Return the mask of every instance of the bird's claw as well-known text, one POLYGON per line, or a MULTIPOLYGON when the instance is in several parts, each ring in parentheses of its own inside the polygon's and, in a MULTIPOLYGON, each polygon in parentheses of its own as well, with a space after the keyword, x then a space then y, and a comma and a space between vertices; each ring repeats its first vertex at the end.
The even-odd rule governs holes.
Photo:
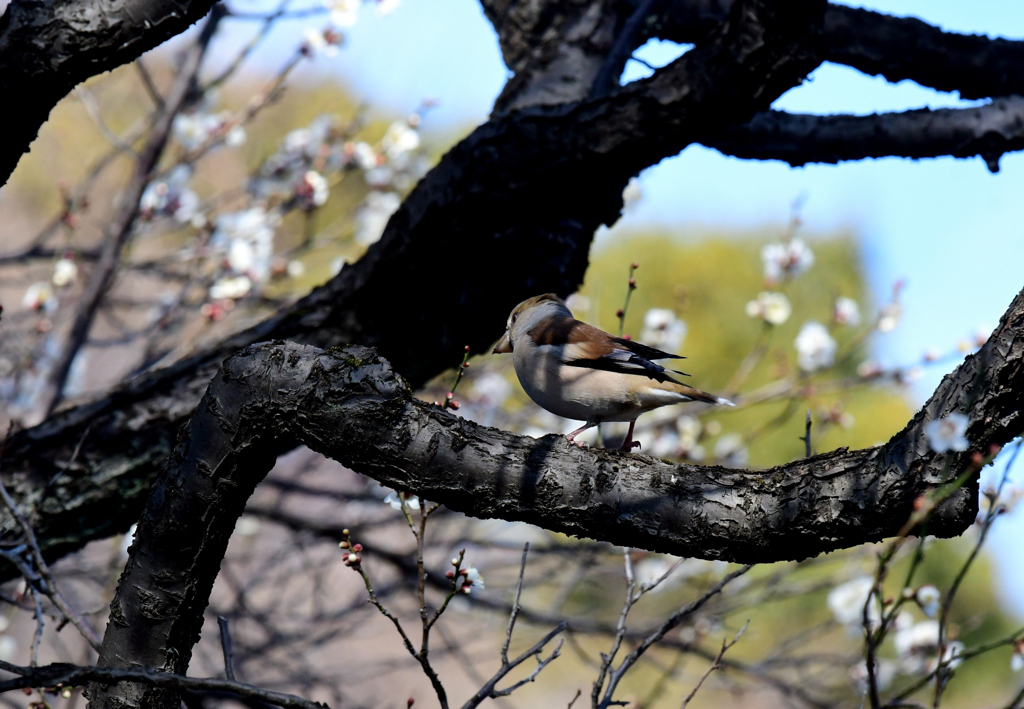
POLYGON ((641 441, 628 441, 623 443, 619 450, 622 451, 630 452, 634 447, 638 448, 642 448, 641 441))

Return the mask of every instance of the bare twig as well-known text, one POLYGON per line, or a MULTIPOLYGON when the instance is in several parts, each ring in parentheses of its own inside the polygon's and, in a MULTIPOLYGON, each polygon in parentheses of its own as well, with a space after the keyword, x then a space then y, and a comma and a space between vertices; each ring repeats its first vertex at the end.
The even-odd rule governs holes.
POLYGON ((805 443, 805 457, 810 458, 812 455, 812 415, 810 410, 807 410, 806 414, 805 435, 799 439, 805 443))
POLYGON ((233 647, 228 620, 222 615, 218 615, 218 624, 220 632, 220 637, 225 670, 225 678, 234 682, 235 678, 233 667, 233 647))
POLYGON ((685 709, 695 696, 707 678, 716 670, 722 667, 722 661, 725 654, 732 646, 736 644, 749 626, 750 621, 748 620, 731 641, 724 638, 721 649, 715 659, 703 674, 691 691, 684 699, 681 706, 685 709))

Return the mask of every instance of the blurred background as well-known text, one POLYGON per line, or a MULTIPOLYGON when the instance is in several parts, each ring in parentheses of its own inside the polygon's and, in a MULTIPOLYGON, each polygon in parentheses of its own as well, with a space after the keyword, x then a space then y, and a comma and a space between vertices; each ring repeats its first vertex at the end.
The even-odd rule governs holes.
MULTIPOLYGON (((1024 156, 1007 153, 993 174, 980 159, 880 160, 793 169, 782 163, 740 161, 696 145, 644 172, 628 187, 624 217, 596 237, 585 285, 569 302, 577 317, 615 332, 633 261, 638 285, 621 325, 630 336, 688 356, 684 368, 701 388, 738 395, 737 411, 677 411, 651 416, 639 432, 645 454, 763 468, 802 456, 805 410, 813 414, 816 451, 875 445, 899 431, 944 375, 984 341, 1024 281, 1024 156), (772 243, 800 252, 787 271, 772 274, 772 243)), ((483 121, 507 77, 494 32, 474 0, 337 2, 332 7, 298 1, 270 22, 278 3, 237 1, 219 29, 201 73, 210 88, 178 117, 165 159, 146 193, 128 263, 70 374, 67 399, 82 400, 141 370, 169 362, 262 317, 321 283, 375 242, 400 199, 446 150, 483 121)), ((397 706, 408 694, 431 706, 429 689, 385 621, 360 606, 362 583, 333 557, 341 526, 359 526, 376 545, 407 554, 411 543, 400 506, 383 503, 389 492, 304 450, 283 459, 240 524, 211 610, 233 617, 251 673, 294 691, 343 683, 329 698, 360 706, 397 706), (314 642, 310 622, 331 616, 331 635, 314 642), (301 643, 301 663, 274 658, 301 643)), ((104 226, 115 212, 131 164, 117 143, 143 123, 152 105, 136 68, 128 66, 91 80, 60 104, 0 196, 0 393, 6 420, 38 417, 38 393, 104 226), (33 244, 52 246, 45 259, 25 256, 33 244)), ((873 547, 761 570, 674 636, 677 646, 705 648, 697 659, 680 649, 637 671, 624 693, 634 706, 677 706, 723 637, 752 622, 734 653, 741 667, 698 693, 694 706, 857 706, 858 632, 846 629, 835 591, 873 571, 873 547)), ((433 559, 442 569, 453 549, 468 544, 488 582, 481 600, 458 603, 442 663, 463 690, 477 686, 474 667, 494 658, 504 626, 485 613, 506 610, 523 539, 542 549, 526 598, 538 609, 538 628, 560 614, 612 624, 621 606, 622 551, 516 525, 477 523, 449 513, 439 518, 433 559)), ((957 602, 955 624, 968 646, 1004 636, 1024 617, 1023 521, 1018 513, 1000 517, 957 602)), ((894 84, 826 63, 774 105, 792 112, 855 114, 976 104, 906 82, 894 84)), ((536 436, 576 427, 542 412, 526 399, 502 357, 474 358, 461 390, 462 416, 536 436)), ((1015 1, 894 0, 850 5, 920 18, 951 31, 1024 39, 1024 6, 1015 1)), ((586 701, 605 627, 569 640, 560 667, 509 699, 506 706, 566 706, 579 685, 586 701)), ((947 695, 952 706, 1001 705, 1018 690, 1011 646, 967 664, 947 695)), ((101 606, 118 564, 122 547, 96 544, 60 567, 81 597, 101 606)), ((649 626, 726 567, 687 559, 637 617, 649 626)), ((917 581, 946 589, 978 535, 930 546, 917 581)), ((196 37, 194 30, 145 56, 143 64, 158 88, 170 85, 177 55, 196 37)), ((911 684, 924 650, 890 647, 893 681, 911 684)), ((33 624, 11 613, 4 657, 22 658, 33 624)), ((653 67, 665 65, 690 47, 652 41, 635 54, 653 67)), ((216 672, 218 653, 214 620, 193 666, 216 672)), ((639 553, 633 563, 653 569, 670 568, 672 560, 639 553)), ((410 570, 392 562, 382 576, 398 589, 410 570)), ((430 400, 442 397, 454 375, 444 375, 421 395, 430 400)), ((622 83, 648 76, 652 69, 631 60, 622 83)), ((996 483, 1010 460, 1005 452, 985 476, 996 483)), ((47 649, 56 659, 79 651, 56 644, 47 649)), ((1019 469, 1000 504, 1010 510, 1019 469)), ((927 622, 922 606, 907 627, 927 622)))

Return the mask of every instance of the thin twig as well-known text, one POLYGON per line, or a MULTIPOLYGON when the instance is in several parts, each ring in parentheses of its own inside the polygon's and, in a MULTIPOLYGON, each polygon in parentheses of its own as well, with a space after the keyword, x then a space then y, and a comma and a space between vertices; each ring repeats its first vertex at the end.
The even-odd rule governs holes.
POLYGON ((805 443, 805 457, 810 458, 812 455, 812 415, 810 410, 808 409, 806 413, 805 435, 799 439, 805 443))
POLYGON ((681 706, 685 709, 695 696, 707 678, 716 670, 722 668, 722 661, 726 652, 739 641, 741 637, 749 626, 750 621, 748 620, 731 641, 724 638, 721 649, 715 659, 703 674, 691 691, 684 699, 681 706))
POLYGON ((233 647, 228 620, 222 615, 218 615, 218 621, 226 679, 234 681, 235 677, 233 667, 233 647))

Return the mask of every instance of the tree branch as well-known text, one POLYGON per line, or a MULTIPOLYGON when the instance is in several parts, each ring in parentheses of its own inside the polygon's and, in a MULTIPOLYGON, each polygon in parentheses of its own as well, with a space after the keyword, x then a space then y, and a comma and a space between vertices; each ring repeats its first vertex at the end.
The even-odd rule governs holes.
MULTIPOLYGON (((668 463, 645 456, 578 448, 555 434, 538 440, 484 427, 413 398, 405 381, 369 348, 350 346, 329 352, 290 343, 257 344, 228 360, 205 394, 151 495, 111 608, 111 621, 103 641, 100 664, 118 667, 144 665, 183 675, 203 621, 203 612, 230 536, 252 490, 271 468, 278 453, 301 443, 389 486, 402 488, 476 517, 526 521, 556 531, 677 555, 751 563, 796 559, 894 536, 910 516, 920 494, 969 469, 972 451, 1003 444, 1021 432, 1024 389, 1024 291, 1020 292, 985 346, 946 378, 916 417, 884 446, 856 451, 840 450, 758 472, 668 463), (928 449, 924 423, 955 411, 967 412, 972 450, 937 455, 928 449)), ((973 522, 977 512, 976 474, 972 483, 945 501, 930 520, 928 532, 940 536, 958 535, 973 522)), ((145 687, 127 692, 122 684, 116 698, 131 704, 154 700, 145 687)), ((174 705, 171 694, 156 698, 174 705)))
POLYGON ((992 172, 998 171, 999 158, 1004 153, 1024 149, 1024 98, 1015 96, 995 100, 989 105, 963 109, 926 109, 866 116, 840 115, 805 115, 771 111, 759 114, 746 124, 727 127, 702 140, 703 144, 735 157, 760 160, 781 160, 795 166, 811 163, 837 163, 841 161, 892 156, 918 159, 948 155, 961 158, 982 156, 992 172))
POLYGON ((17 111, 7 111, 5 117, 6 138, 0 145, 0 184, 5 183, 55 104, 79 83, 90 77, 128 62, 185 30, 208 12, 214 3, 210 0, 114 0, 98 5, 92 0, 13 0, 0 18, 0 92, 7 106, 17 106, 17 111))
POLYGON ((814 40, 824 2, 809 0, 776 8, 774 3, 749 0, 705 47, 691 51, 650 78, 597 102, 527 109, 490 121, 453 148, 419 184, 390 221, 383 237, 364 257, 292 307, 194 357, 144 376, 92 403, 56 415, 39 426, 13 436, 2 465, 12 476, 7 486, 34 527, 48 559, 78 548, 88 540, 123 531, 137 518, 156 469, 170 453, 176 429, 185 421, 223 360, 250 343, 281 338, 325 348, 356 341, 376 347, 417 386, 458 359, 467 343, 478 353, 490 345, 514 303, 544 290, 569 294, 583 281, 591 238, 600 224, 618 219, 622 189, 632 175, 683 148, 713 125, 746 120, 800 80, 817 62, 806 46, 814 40), (62 470, 87 425, 93 428, 74 465, 62 470), (431 293, 430 308, 409 307, 407 293, 431 293))

